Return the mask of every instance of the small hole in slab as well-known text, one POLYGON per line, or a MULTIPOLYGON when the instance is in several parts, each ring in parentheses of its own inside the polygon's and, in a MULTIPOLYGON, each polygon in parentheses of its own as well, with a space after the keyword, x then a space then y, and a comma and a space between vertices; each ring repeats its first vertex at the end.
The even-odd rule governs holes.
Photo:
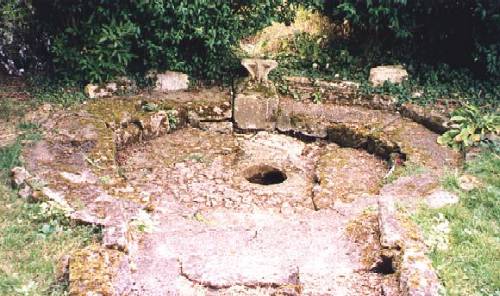
POLYGON ((283 183, 287 178, 286 174, 280 170, 271 166, 265 165, 257 165, 259 166, 254 166, 247 169, 244 174, 245 178, 251 183, 263 185, 270 185, 283 183))

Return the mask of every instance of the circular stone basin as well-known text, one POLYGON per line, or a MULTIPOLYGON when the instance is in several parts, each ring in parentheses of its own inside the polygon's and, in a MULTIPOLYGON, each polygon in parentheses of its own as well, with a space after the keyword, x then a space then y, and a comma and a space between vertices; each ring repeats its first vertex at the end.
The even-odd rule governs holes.
MULTIPOLYGON (((444 167, 457 165, 458 154, 438 145, 436 139, 438 135, 394 113, 353 106, 338 106, 327 103, 318 105, 284 99, 279 101, 280 118, 271 118, 277 125, 275 130, 295 136, 265 132, 250 135, 232 133, 229 94, 222 96, 189 91, 185 100, 178 98, 178 91, 158 101, 165 110, 144 113, 137 99, 106 99, 91 103, 78 112, 35 113, 32 117, 45 129, 44 140, 28 146, 24 154, 27 171, 33 175, 23 182, 25 194, 52 200, 69 211, 73 220, 104 226, 102 245, 89 247, 71 257, 71 264, 82 268, 70 268, 70 294, 84 295, 98 290, 110 295, 297 295, 379 295, 388 282, 380 273, 390 273, 389 262, 374 263, 381 250, 379 216, 369 209, 386 197, 418 200, 436 185, 444 167), (388 170, 385 160, 393 153, 400 153, 411 161, 430 170, 424 174, 382 186, 388 170), (170 115, 179 115, 177 128, 169 125, 170 115), (190 118, 200 129, 187 128, 190 118)), ((263 110, 267 116, 273 103, 248 96, 251 113, 239 108, 241 113, 255 114, 254 110, 263 110)), ((406 270, 413 270, 418 261, 410 263, 406 270)))
POLYGON ((285 207, 304 208, 319 210, 329 208, 338 202, 352 202, 359 197, 377 194, 388 168, 383 160, 361 149, 343 148, 334 143, 323 141, 308 143, 287 135, 262 132, 253 135, 245 134, 224 134, 187 128, 152 140, 147 144, 134 145, 120 152, 121 168, 130 185, 140 192, 147 192, 149 196, 161 196, 178 201, 189 207, 199 209, 215 208, 250 209, 254 206, 281 210, 285 207))
POLYGON ((247 169, 244 173, 245 179, 254 184, 266 185, 270 185, 279 184, 283 183, 287 178, 286 174, 280 170, 274 167, 267 165, 256 165, 258 166, 253 166, 247 169))

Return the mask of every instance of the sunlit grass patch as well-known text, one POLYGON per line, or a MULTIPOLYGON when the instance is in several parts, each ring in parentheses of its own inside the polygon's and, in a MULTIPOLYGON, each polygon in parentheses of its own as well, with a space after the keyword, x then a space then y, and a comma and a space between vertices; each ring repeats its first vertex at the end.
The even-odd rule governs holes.
POLYGON ((500 295, 500 230, 499 226, 500 212, 500 155, 493 152, 484 152, 480 158, 466 165, 465 172, 478 178, 482 184, 473 190, 465 191, 460 189, 459 174, 449 174, 444 181, 445 188, 456 193, 460 196, 459 204, 436 210, 422 209, 414 218, 422 227, 428 243, 430 242, 430 255, 442 281, 450 295, 500 295), (437 223, 448 223, 449 233, 439 233, 435 231, 437 223), (446 235, 449 242, 445 247, 432 242, 440 241, 439 236, 446 235))
POLYGON ((43 204, 29 204, 25 200, 19 199, 13 191, 1 183, 0 188, 0 263, 0 295, 56 295, 63 294, 65 283, 56 283, 55 278, 57 262, 60 258, 71 251, 87 244, 96 239, 97 230, 87 226, 71 226, 68 219, 62 214, 49 209, 43 204))
POLYGON ((64 255, 97 239, 100 231, 93 227, 72 225, 64 213, 51 207, 46 203, 29 203, 25 200, 17 197, 16 192, 8 187, 10 168, 23 164, 19 157, 22 151, 23 145, 28 145, 32 142, 39 140, 42 136, 37 126, 30 123, 22 123, 17 127, 23 132, 14 144, 0 148, 0 287, 0 295, 64 295, 66 282, 56 282, 56 267, 60 258, 64 255))

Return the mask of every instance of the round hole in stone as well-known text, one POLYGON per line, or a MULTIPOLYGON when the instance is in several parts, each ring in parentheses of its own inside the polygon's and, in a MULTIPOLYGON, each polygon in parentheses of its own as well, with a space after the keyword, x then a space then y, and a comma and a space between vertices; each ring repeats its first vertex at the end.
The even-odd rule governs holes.
POLYGON ((263 185, 270 185, 283 183, 287 178, 286 174, 282 171, 274 167, 267 165, 256 165, 258 166, 253 166, 247 169, 244 173, 244 177, 251 183, 263 185))

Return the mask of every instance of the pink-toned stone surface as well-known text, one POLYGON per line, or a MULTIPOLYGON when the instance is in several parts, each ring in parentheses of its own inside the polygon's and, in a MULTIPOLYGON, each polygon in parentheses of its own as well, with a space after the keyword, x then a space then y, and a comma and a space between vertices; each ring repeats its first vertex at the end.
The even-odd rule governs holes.
POLYGON ((294 131, 313 136, 331 138, 335 141, 340 141, 349 146, 361 147, 373 151, 378 154, 388 154, 395 151, 406 154, 407 160, 435 170, 440 170, 448 166, 454 167, 458 164, 459 154, 445 147, 441 146, 436 142, 438 135, 423 126, 408 119, 403 118, 396 113, 380 110, 371 110, 363 107, 351 106, 342 106, 330 104, 316 104, 304 102, 295 102, 290 99, 281 99, 280 104, 281 113, 277 123, 277 129, 286 132, 294 131))
MULTIPOLYGON (((422 126, 389 112, 349 106, 318 105, 280 100, 281 118, 275 118, 280 131, 320 138, 310 142, 284 135, 264 132, 253 135, 230 134, 226 128, 205 131, 185 127, 189 124, 231 119, 231 104, 226 96, 214 97, 212 90, 167 95, 166 99, 154 99, 150 96, 95 102, 82 110, 62 111, 43 117, 42 127, 46 130, 45 139, 25 150, 26 169, 34 179, 26 181, 34 197, 65 203, 72 219, 82 222, 103 225, 103 247, 127 258, 118 270, 109 270, 116 286, 110 295, 311 295, 379 295, 383 291, 399 291, 395 276, 372 272, 372 264, 367 265, 363 237, 352 238, 348 230, 353 221, 367 223, 364 211, 377 208, 377 195, 393 195, 402 201, 414 204, 437 186, 437 178, 445 167, 455 165, 457 154, 435 144, 436 135, 422 126), (399 153, 428 170, 424 174, 402 178, 382 187, 382 178, 389 166, 381 159, 392 153, 399 153), (245 174, 258 165, 273 166, 287 175, 285 182, 266 186, 250 183, 245 174), (315 196, 324 196, 327 201, 319 212, 313 201, 315 196), (154 108, 144 112, 145 103, 154 108), (342 148, 331 141, 353 148, 342 148), (178 116, 176 123, 168 114, 178 116)), ((380 246, 374 246, 372 257, 377 257, 380 246)), ((82 283, 73 281, 74 288, 82 283)))
POLYGON ((380 293, 380 286, 383 276, 371 274, 361 263, 361 250, 346 234, 345 229, 351 215, 362 211, 362 206, 345 217, 332 210, 316 211, 308 210, 286 216, 262 209, 249 212, 243 212, 225 209, 212 210, 194 213, 185 208, 166 203, 159 209, 160 230, 143 238, 143 243, 135 256, 138 271, 132 276, 135 282, 135 295, 158 295, 182 293, 182 289, 177 286, 185 277, 193 287, 200 286, 207 291, 212 289, 223 290, 235 286, 242 286, 249 290, 256 288, 267 288, 274 290, 294 285, 305 295, 363 295, 380 293), (374 286, 368 287, 359 284, 364 281, 370 281, 374 286))

